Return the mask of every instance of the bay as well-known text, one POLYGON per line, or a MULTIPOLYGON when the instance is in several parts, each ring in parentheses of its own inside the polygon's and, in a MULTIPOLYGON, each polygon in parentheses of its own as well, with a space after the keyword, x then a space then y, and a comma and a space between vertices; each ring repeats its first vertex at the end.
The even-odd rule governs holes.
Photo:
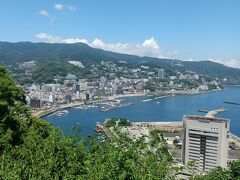
POLYGON ((240 102, 240 86, 230 86, 232 87, 227 87, 220 91, 214 91, 196 95, 173 96, 160 99, 153 99, 150 101, 142 101, 153 97, 132 97, 120 98, 127 102, 134 102, 134 105, 114 109, 107 112, 100 112, 100 107, 93 108, 82 110, 72 108, 68 109, 69 113, 65 115, 60 117, 56 115, 50 115, 42 117, 51 123, 55 126, 60 128, 64 133, 69 133, 76 124, 80 124, 81 128, 80 134, 83 136, 95 136, 95 130, 96 122, 103 122, 107 118, 126 118, 132 121, 177 121, 181 121, 184 115, 203 115, 205 114, 198 111, 201 109, 208 110, 212 110, 222 108, 229 110, 225 112, 218 115, 218 117, 222 117, 230 119, 230 131, 236 135, 240 136, 240 105, 224 104, 223 101, 236 101, 240 102))

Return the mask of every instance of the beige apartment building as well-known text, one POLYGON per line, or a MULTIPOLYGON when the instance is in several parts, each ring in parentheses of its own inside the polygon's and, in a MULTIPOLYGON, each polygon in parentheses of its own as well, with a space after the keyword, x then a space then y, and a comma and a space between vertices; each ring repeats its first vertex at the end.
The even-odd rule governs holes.
POLYGON ((183 131, 182 158, 182 162, 185 164, 191 161, 195 161, 196 168, 199 172, 208 171, 217 166, 222 166, 220 167, 227 168, 228 152, 228 144, 229 124, 230 120, 229 119, 213 117, 197 116, 190 116, 188 115, 183 117, 183 131))

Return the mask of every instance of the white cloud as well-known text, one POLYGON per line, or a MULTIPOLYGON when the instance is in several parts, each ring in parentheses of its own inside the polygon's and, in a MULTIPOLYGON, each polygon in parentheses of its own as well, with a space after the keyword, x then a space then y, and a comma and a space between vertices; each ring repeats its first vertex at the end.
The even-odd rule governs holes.
POLYGON ((44 42, 53 43, 76 43, 81 42, 87 44, 92 47, 120 53, 132 54, 133 55, 145 56, 156 57, 161 58, 166 57, 157 42, 152 38, 145 40, 141 43, 119 43, 121 42, 113 43, 105 43, 103 40, 96 38, 92 41, 86 40, 88 39, 76 38, 61 38, 57 36, 47 35, 49 34, 43 33, 37 33, 36 38, 44 42))
POLYGON ((121 42, 113 43, 105 43, 101 40, 96 38, 90 45, 93 47, 120 53, 124 53, 129 54, 143 56, 157 57, 161 58, 166 56, 164 55, 156 41, 152 38, 146 40, 142 43, 119 43, 121 42))
POLYGON ((66 9, 70 11, 76 11, 76 7, 74 6, 67 5, 61 4, 54 4, 53 7, 55 10, 59 10, 60 11, 66 9))
POLYGON ((36 33, 36 38, 41 40, 45 42, 52 43, 57 43, 61 42, 61 38, 57 36, 54 36, 48 35, 45 33, 38 33, 37 35, 36 33))
POLYGON ((39 15, 47 17, 50 22, 53 23, 55 20, 55 16, 51 15, 48 11, 44 10, 42 10, 38 12, 39 15))
POLYGON ((240 70, 240 61, 239 61, 235 59, 226 59, 228 60, 224 59, 226 60, 220 59, 208 59, 211 61, 223 64, 226 66, 235 68, 239 68, 240 70))
POLYGON ((194 59, 190 57, 190 58, 183 60, 186 61, 194 61, 194 59))
POLYGON ((69 44, 76 43, 80 43, 80 42, 82 43, 89 44, 88 40, 85 39, 75 38, 61 39, 60 37, 56 36, 49 35, 45 33, 37 33, 35 37, 40 40, 44 42, 51 43, 65 43, 69 44))
POLYGON ((142 45, 143 47, 147 47, 155 49, 159 49, 159 47, 157 43, 154 39, 153 37, 149 39, 144 41, 142 45))
POLYGON ((69 44, 74 43, 79 43, 79 42, 83 43, 88 44, 88 40, 84 39, 74 38, 68 38, 70 39, 65 39, 61 40, 61 42, 69 44))
POLYGON ((101 40, 96 38, 91 44, 93 47, 100 48, 104 49, 106 47, 105 43, 101 40))
POLYGON ((62 10, 64 7, 64 5, 62 4, 54 4, 53 8, 54 6, 54 9, 58 10, 62 10))
POLYGON ((50 16, 50 14, 45 10, 41 10, 39 13, 39 15, 44 16, 50 16))

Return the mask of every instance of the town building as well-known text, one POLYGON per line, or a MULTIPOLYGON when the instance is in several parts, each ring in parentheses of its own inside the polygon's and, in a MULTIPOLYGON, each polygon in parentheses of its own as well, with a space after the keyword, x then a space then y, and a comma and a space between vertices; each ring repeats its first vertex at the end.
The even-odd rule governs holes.
POLYGON ((30 107, 34 109, 39 108, 43 107, 42 106, 41 100, 40 99, 32 98, 31 97, 29 104, 30 107))
POLYGON ((225 168, 227 167, 228 153, 228 144, 229 124, 230 120, 222 118, 201 116, 183 116, 183 127, 182 160, 183 164, 187 164, 190 160, 191 161, 195 162, 195 168, 200 172, 206 172, 218 166, 225 168))
POLYGON ((165 79, 165 70, 163 69, 158 69, 158 78, 162 80, 165 79))

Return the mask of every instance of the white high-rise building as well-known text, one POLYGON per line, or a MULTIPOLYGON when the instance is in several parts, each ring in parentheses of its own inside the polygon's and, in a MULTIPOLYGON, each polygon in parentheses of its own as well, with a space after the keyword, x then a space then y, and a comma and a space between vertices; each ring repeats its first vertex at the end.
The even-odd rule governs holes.
POLYGON ((51 103, 54 103, 55 98, 53 94, 51 93, 50 93, 48 101, 51 103))
POLYGON ((183 133, 182 162, 185 164, 191 161, 195 161, 195 168, 200 172, 204 171, 208 171, 220 165, 223 169, 227 167, 228 153, 228 144, 229 124, 230 120, 222 118, 201 116, 183 116, 183 133))
POLYGON ((165 70, 163 69, 158 69, 158 78, 162 80, 165 79, 165 70))

